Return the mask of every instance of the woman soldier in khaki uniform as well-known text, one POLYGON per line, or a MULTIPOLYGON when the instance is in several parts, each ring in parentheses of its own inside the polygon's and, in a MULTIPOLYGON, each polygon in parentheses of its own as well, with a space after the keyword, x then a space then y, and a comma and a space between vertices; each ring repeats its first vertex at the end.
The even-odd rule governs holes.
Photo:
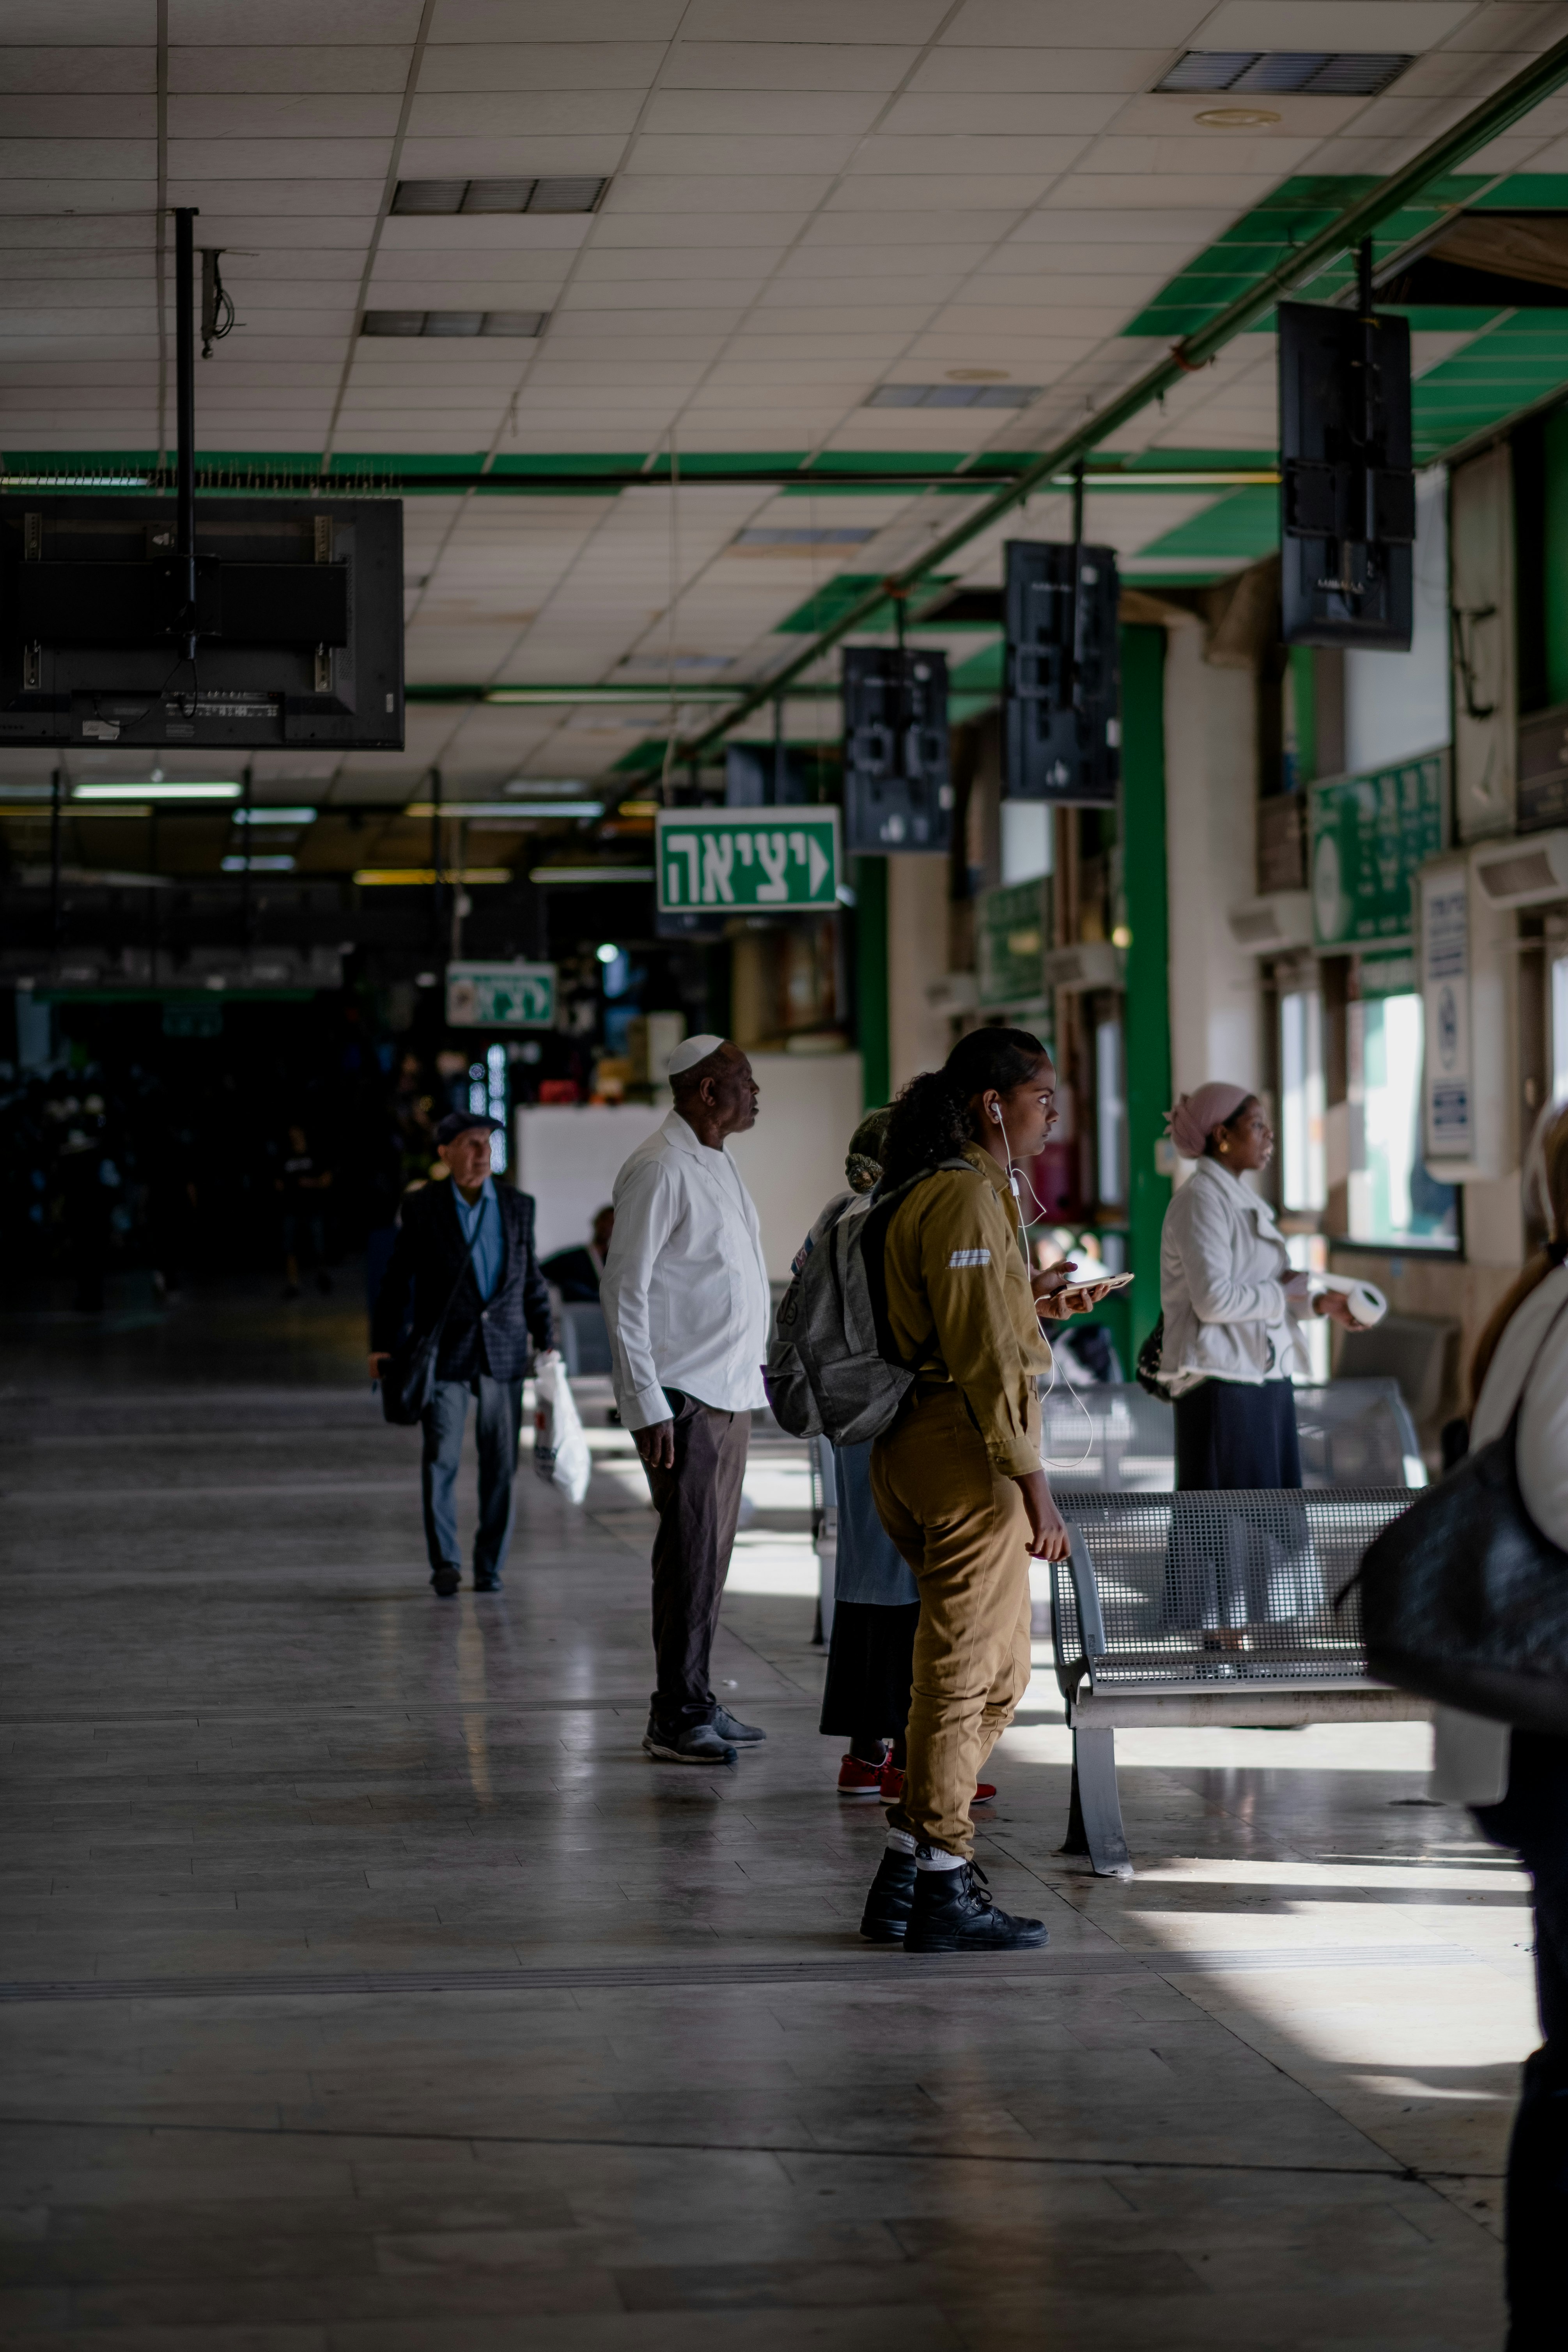
POLYGON ((1026 1691, 1030 1671, 1029 1556, 1065 1559, 1069 1542, 1041 1464, 1037 1377, 1052 1368, 1038 1318, 1079 1311, 1103 1293, 1073 1286, 1071 1265, 1030 1274, 1011 1171, 1040 1151, 1057 1118, 1055 1065, 1036 1038, 1015 1029, 981 1028, 961 1040, 942 1071, 916 1077, 896 1100, 888 1133, 883 1182, 889 1191, 930 1170, 890 1215, 882 1259, 887 1327, 894 1352, 917 1376, 899 1418, 872 1448, 871 1487, 882 1523, 913 1571, 920 1588, 905 1788, 889 1811, 889 1843, 862 1919, 862 1934, 918 1950, 1005 1949, 1046 1942, 1044 1925, 997 1910, 973 1862, 970 1803, 980 1771, 1026 1691))

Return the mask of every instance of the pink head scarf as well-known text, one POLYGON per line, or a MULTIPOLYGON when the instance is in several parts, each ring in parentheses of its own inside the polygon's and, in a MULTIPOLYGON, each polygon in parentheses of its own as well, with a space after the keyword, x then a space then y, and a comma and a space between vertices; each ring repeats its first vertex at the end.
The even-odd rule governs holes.
POLYGON ((1215 1127, 1228 1122, 1251 1095, 1252 1089, 1222 1082, 1210 1081, 1190 1094, 1181 1096, 1166 1118, 1167 1132, 1181 1156, 1194 1160, 1204 1156, 1209 1135, 1215 1127))

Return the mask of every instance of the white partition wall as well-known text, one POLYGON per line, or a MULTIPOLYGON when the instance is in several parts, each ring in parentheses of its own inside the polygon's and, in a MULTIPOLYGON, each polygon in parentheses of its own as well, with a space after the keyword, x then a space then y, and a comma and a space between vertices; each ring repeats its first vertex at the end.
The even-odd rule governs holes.
POLYGON ((862 1114, 861 1060, 858 1054, 801 1055, 752 1053, 750 1056, 762 1095, 757 1128, 733 1140, 731 1150, 757 1206, 769 1276, 775 1282, 788 1279, 791 1261, 821 1209, 835 1193, 845 1191, 844 1161, 849 1139, 862 1114))
POLYGON ((518 1108, 514 1120, 516 1150, 513 1180, 519 1189, 533 1195, 537 1205, 537 1247, 542 1255, 586 1242, 595 1213, 610 1201, 616 1173, 631 1153, 668 1116, 668 1102, 658 1105, 530 1106, 518 1108))

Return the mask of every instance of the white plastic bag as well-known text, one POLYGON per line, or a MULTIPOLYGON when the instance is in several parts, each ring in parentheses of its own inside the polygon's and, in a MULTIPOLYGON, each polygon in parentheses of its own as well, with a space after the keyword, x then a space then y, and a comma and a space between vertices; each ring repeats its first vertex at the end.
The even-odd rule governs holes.
POLYGON ((535 1370, 536 1391, 534 1462, 536 1475, 553 1485, 578 1507, 584 1502, 590 1478, 591 1456, 560 1354, 551 1350, 538 1360, 535 1370))

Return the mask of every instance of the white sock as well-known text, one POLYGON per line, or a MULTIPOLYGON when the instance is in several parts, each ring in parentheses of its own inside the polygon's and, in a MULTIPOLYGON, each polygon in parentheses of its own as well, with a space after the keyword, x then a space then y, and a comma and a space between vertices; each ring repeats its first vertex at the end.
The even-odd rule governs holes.
POLYGON ((964 1857, 939 1848, 919 1845, 915 1850, 918 1870, 941 1873, 956 1870, 963 1866, 964 1857))
POLYGON ((890 1828, 887 1833, 887 1850, 912 1857, 916 1853, 916 1841, 911 1833, 890 1828))

